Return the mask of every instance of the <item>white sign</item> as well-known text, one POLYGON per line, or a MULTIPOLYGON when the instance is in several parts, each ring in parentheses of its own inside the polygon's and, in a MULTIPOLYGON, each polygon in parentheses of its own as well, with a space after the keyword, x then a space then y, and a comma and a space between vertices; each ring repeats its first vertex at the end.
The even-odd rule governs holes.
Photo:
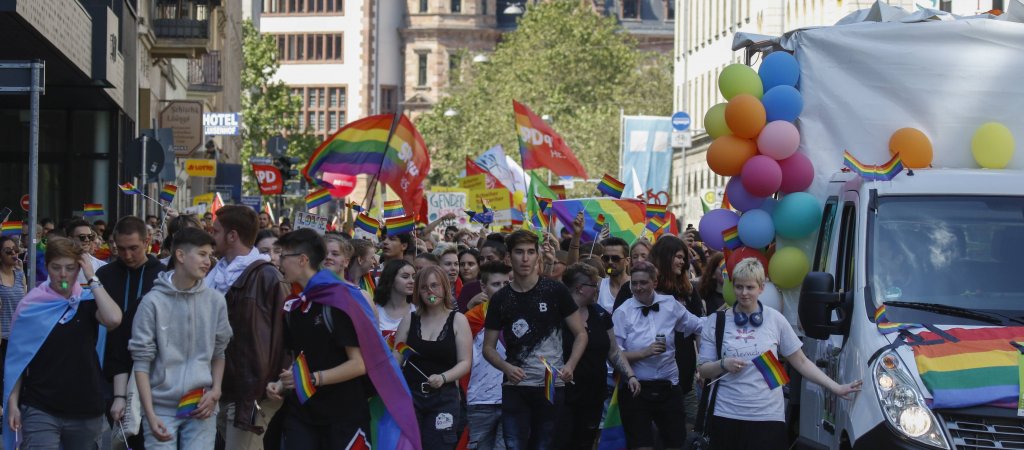
POLYGON ((466 192, 439 192, 427 191, 426 196, 428 207, 428 221, 432 222, 450 213, 454 214, 456 217, 455 221, 457 226, 464 227, 468 220, 468 215, 463 212, 466 210, 467 196, 466 192))
POLYGON ((692 136, 690 131, 673 131, 671 137, 671 147, 676 148, 687 149, 691 147, 692 143, 692 136))
POLYGON ((327 227, 328 219, 325 217, 300 211, 296 213, 293 223, 293 230, 304 229, 306 228, 313 229, 320 235, 325 235, 327 227))
POLYGON ((182 214, 195 215, 200 216, 206 213, 208 208, 206 203, 198 205, 187 207, 181 211, 182 214))
POLYGON ((205 136, 211 136, 224 135, 235 136, 239 135, 239 130, 241 122, 241 113, 203 113, 203 128, 205 136))

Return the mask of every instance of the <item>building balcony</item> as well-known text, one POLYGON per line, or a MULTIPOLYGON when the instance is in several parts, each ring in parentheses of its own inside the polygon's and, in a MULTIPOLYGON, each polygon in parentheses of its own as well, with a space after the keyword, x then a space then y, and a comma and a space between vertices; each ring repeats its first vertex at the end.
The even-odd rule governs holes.
POLYGON ((206 53, 210 44, 210 15, 211 9, 220 3, 215 0, 153 0, 152 29, 155 41, 151 51, 153 57, 172 58, 185 58, 194 59, 206 53))
POLYGON ((189 90, 204 92, 220 92, 223 88, 221 80, 221 60, 219 51, 212 51, 199 57, 188 60, 188 76, 189 90))

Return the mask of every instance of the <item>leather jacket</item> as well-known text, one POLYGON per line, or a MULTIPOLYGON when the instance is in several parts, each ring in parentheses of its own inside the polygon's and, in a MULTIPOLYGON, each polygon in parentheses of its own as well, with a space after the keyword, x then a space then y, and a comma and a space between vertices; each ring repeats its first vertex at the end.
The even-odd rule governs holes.
POLYGON ((257 402, 265 398, 265 390, 268 383, 277 379, 280 373, 289 363, 284 346, 285 327, 283 305, 290 291, 281 274, 269 261, 258 261, 251 264, 231 286, 226 295, 228 318, 234 335, 226 350, 226 359, 221 401, 236 404, 234 426, 258 433, 263 433, 262 427, 254 427, 257 402))

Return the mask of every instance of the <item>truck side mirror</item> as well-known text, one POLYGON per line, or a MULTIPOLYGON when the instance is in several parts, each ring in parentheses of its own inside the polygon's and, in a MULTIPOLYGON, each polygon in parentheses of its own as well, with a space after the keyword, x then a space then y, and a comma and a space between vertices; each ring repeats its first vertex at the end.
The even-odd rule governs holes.
POLYGON ((853 297, 852 292, 842 293, 835 292, 834 288, 835 282, 832 274, 824 272, 811 272, 805 278, 802 287, 799 302, 798 310, 800 322, 805 334, 812 338, 822 340, 826 339, 833 335, 842 335, 848 332, 852 315, 853 297), (833 312, 836 312, 837 320, 833 320, 833 312))

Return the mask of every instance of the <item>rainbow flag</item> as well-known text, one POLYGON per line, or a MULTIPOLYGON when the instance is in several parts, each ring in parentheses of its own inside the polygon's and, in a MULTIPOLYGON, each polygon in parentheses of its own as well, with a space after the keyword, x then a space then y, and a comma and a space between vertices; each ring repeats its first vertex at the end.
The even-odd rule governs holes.
POLYGON ((85 204, 83 208, 83 216, 89 217, 90 216, 101 216, 105 214, 103 204, 85 204))
POLYGON ((197 409, 202 397, 205 392, 205 388, 198 388, 187 393, 181 397, 177 406, 175 417, 178 418, 187 418, 197 409))
POLYGON ((594 231, 599 235, 603 231, 606 224, 606 219, 603 214, 599 214, 595 220, 594 227, 594 231))
POLYGON ((367 117, 347 124, 322 143, 311 156, 301 173, 308 181, 326 187, 334 186, 322 180, 324 173, 359 174, 379 175, 379 179, 395 191, 407 207, 406 213, 415 217, 422 203, 423 193, 423 182, 430 170, 430 157, 424 140, 408 117, 394 114, 385 114, 367 117))
POLYGON ((666 215, 667 209, 667 205, 651 204, 647 204, 647 218, 658 217, 664 219, 666 215))
POLYGON ((142 193, 131 183, 127 182, 118 186, 121 191, 125 194, 130 195, 137 195, 142 193))
POLYGON ((616 377, 615 387, 603 422, 601 426, 598 446, 598 450, 625 450, 628 448, 620 411, 619 400, 620 387, 619 378, 616 377))
POLYGON ((360 213, 365 211, 366 209, 364 208, 359 204, 355 202, 349 202, 346 206, 351 209, 357 213, 360 213))
POLYGON ((173 184, 165 184, 161 191, 159 195, 159 200, 160 200, 169 204, 169 203, 173 202, 177 192, 177 186, 173 184))
POLYGON ((556 388, 555 371, 543 356, 539 357, 545 368, 544 391, 546 400, 553 404, 555 403, 556 388))
POLYGON ((405 233, 411 233, 415 227, 415 219, 411 216, 405 216, 385 220, 386 226, 386 234, 388 237, 395 236, 405 233))
POLYGON ((742 246, 742 243, 739 237, 738 230, 738 226, 734 226, 729 228, 722 231, 723 238, 725 247, 729 248, 730 250, 734 250, 742 246))
POLYGON ((617 198, 621 198, 624 190, 625 184, 606 173, 597 186, 597 190, 610 197, 617 198))
POLYGON ((894 155, 890 160, 881 165, 870 165, 864 164, 857 160, 848 150, 844 152, 844 166, 845 166, 866 180, 887 181, 893 178, 905 168, 899 154, 894 155))
POLYGON ((876 309, 873 318, 880 333, 884 335, 900 331, 901 330, 921 327, 921 324, 890 322, 886 315, 886 306, 883 304, 876 309))
POLYGON ((359 214, 356 218, 355 223, 354 222, 355 227, 372 234, 376 236, 379 234, 380 224, 377 220, 372 218, 364 212, 359 214))
POLYGON ((410 356, 418 355, 418 353, 413 349, 405 342, 399 342, 394 347, 395 351, 402 355, 403 359, 407 361, 412 357, 410 356))
POLYGON ((465 317, 469 323, 471 330, 471 335, 475 336, 484 328, 484 324, 489 305, 489 301, 484 301, 484 302, 476 306, 465 313, 465 317))
POLYGON ((619 237, 629 242, 634 242, 642 233, 646 224, 646 203, 633 199, 613 199, 603 197, 599 198, 578 198, 554 201, 553 206, 555 217, 565 224, 572 224, 578 212, 583 211, 585 222, 583 229, 582 241, 593 241, 601 229, 596 227, 599 216, 603 215, 605 219, 605 224, 609 229, 609 235, 619 237))
POLYGON ((718 265, 716 269, 718 272, 722 274, 723 281, 728 281, 730 277, 729 274, 726 263, 726 258, 723 258, 718 265))
POLYGON ((310 193, 305 196, 306 209, 309 210, 316 208, 321 205, 328 203, 332 198, 328 189, 326 188, 322 188, 310 193))
POLYGON ((293 364, 292 372, 295 382, 295 390, 301 405, 305 403, 316 393, 316 388, 313 384, 312 373, 309 368, 304 353, 300 353, 293 364))
POLYGON ((366 273, 359 281, 359 285, 360 289, 364 290, 369 295, 369 299, 373 300, 376 283, 372 274, 366 273))
POLYGON ((5 236, 12 236, 21 235, 23 231, 23 223, 20 221, 10 221, 4 222, 0 226, 0 231, 1 229, 0 235, 5 236))
POLYGON ((666 221, 662 218, 657 217, 653 217, 648 221, 646 226, 646 230, 652 233, 656 233, 666 226, 666 221))
POLYGON ((944 332, 960 341, 952 342, 933 332, 925 331, 917 335, 926 341, 943 340, 941 344, 912 346, 921 379, 933 396, 932 408, 961 408, 982 405, 989 405, 1016 408, 1020 390, 1018 366, 1019 351, 1010 343, 1024 340, 1024 327, 988 327, 975 329, 953 328, 944 332))
POLYGON ((769 350, 752 360, 754 365, 762 375, 767 383, 770 389, 774 389, 786 384, 789 382, 789 377, 780 361, 776 357, 773 352, 769 350))
POLYGON ((404 210, 402 200, 394 200, 392 201, 386 201, 383 206, 383 218, 388 219, 397 217, 401 217, 406 215, 404 210))

